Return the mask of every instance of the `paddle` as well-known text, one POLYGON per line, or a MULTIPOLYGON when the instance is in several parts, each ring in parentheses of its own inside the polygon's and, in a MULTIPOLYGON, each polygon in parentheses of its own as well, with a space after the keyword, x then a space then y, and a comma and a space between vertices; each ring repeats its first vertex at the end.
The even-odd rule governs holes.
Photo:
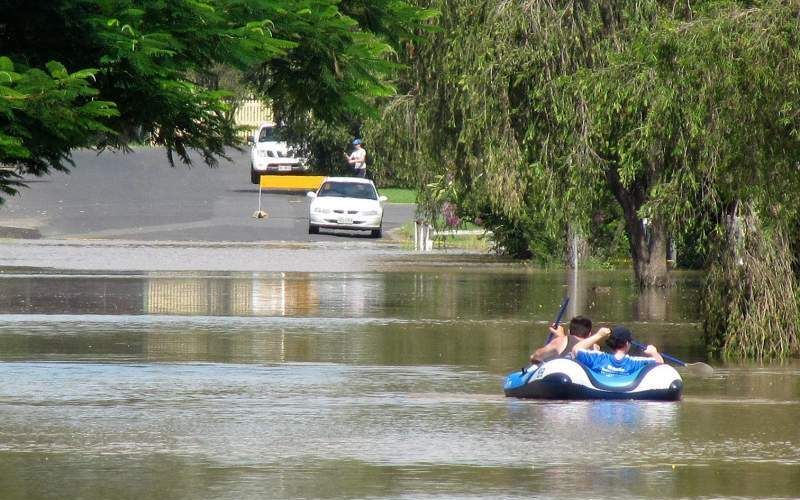
MULTIPOLYGON (((563 300, 559 310, 553 324, 557 328, 565 312, 567 306, 569 302, 569 297, 565 297, 563 300)), ((533 364, 528 366, 521 369, 521 373, 524 374, 533 367, 539 367, 535 364, 533 364)), ((552 332, 550 332, 544 344, 545 345, 549 344, 553 336, 552 332)))
MULTIPOLYGON (((561 305, 555 320, 553 323, 553 327, 557 328, 562 318, 567 306, 569 302, 569 297, 565 297, 561 305)), ((546 340, 544 344, 545 346, 551 341, 553 336, 552 332, 549 332, 546 340)))
MULTIPOLYGON (((665 359, 681 367, 685 368, 695 375, 703 377, 709 376, 713 374, 713 368, 709 365, 703 362, 687 363, 674 357, 664 353, 658 353, 665 359)), ((631 341, 632 345, 642 350, 644 350, 647 346, 635 341, 631 341)))

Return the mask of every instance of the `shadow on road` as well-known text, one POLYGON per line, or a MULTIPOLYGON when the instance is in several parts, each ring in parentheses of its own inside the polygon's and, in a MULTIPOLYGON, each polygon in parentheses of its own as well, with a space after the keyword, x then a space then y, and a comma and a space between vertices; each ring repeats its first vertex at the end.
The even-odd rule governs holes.
MULTIPOLYGON (((288 196, 292 196, 300 198, 306 198, 306 191, 298 192, 300 191, 286 191, 264 190, 261 195, 271 195, 288 196)), ((257 194, 259 191, 257 187, 249 189, 238 188, 240 189, 231 189, 227 192, 240 193, 250 193, 257 194)))
MULTIPOLYGON (((319 235, 332 236, 343 238, 373 239, 377 239, 371 236, 370 232, 349 231, 343 230, 330 229, 320 228, 319 235)), ((311 238, 311 235, 308 236, 311 238)))

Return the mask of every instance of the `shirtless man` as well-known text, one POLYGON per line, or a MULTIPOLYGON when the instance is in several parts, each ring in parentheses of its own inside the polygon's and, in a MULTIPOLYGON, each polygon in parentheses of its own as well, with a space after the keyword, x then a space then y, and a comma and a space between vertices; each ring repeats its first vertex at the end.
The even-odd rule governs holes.
POLYGON ((556 328, 550 326, 550 332, 553 336, 550 342, 535 351, 530 357, 530 362, 538 364, 557 357, 564 357, 571 355, 573 347, 580 341, 591 335, 592 323, 590 319, 582 316, 577 316, 572 318, 569 324, 569 334, 565 334, 564 327, 560 325, 556 328))

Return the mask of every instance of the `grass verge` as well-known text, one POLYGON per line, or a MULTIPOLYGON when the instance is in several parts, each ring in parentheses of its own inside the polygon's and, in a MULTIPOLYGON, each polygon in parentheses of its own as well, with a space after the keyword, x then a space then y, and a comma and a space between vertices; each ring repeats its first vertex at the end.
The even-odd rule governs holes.
MULTIPOLYGON (((484 252, 488 252, 492 245, 491 235, 475 234, 467 234, 447 233, 446 231, 437 234, 432 237, 434 249, 446 250, 448 249, 484 252)), ((397 229, 394 234, 403 242, 404 246, 410 249, 413 248, 414 240, 414 222, 407 222, 397 229)), ((471 224, 468 229, 477 229, 478 227, 471 224)))
POLYGON ((382 188, 378 190, 380 195, 387 196, 390 203, 406 203, 411 204, 416 203, 417 192, 413 189, 401 188, 393 188, 382 188))

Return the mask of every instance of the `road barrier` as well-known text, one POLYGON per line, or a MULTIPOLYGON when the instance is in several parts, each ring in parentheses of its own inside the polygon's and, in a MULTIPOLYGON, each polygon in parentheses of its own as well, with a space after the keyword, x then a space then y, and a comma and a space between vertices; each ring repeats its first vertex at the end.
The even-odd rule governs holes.
POLYGON ((297 190, 316 191, 319 187, 325 178, 324 176, 292 175, 260 175, 260 189, 285 190, 297 190))
POLYGON ((325 178, 324 176, 294 175, 261 175, 259 185, 258 208, 256 212, 252 215, 253 218, 262 219, 268 218, 268 214, 261 210, 261 200, 262 190, 287 191, 294 191, 298 190, 307 191, 317 191, 325 178))

